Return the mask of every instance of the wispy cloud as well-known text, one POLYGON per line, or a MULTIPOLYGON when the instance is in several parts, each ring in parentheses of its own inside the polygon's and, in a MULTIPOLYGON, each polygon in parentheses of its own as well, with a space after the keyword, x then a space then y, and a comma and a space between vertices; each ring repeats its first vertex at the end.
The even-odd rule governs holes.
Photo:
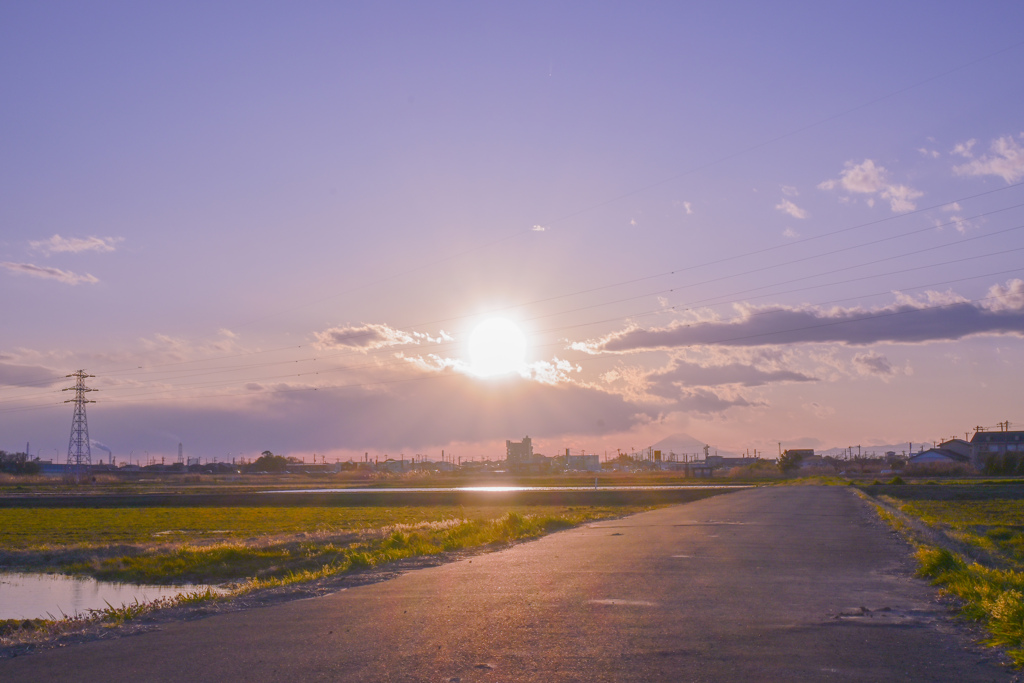
POLYGON ((816 378, 797 372, 785 370, 763 370, 754 366, 740 363, 718 364, 700 364, 677 360, 670 368, 651 373, 647 378, 654 388, 675 385, 689 387, 710 387, 734 384, 750 387, 781 382, 814 382, 816 378))
MULTIPOLYGON (((959 214, 963 209, 957 201, 953 203, 942 207, 943 212, 952 213, 950 219, 959 233, 966 234, 971 229, 977 227, 976 225, 959 214)), ((946 222, 936 220, 937 226, 943 226, 946 222)))
POLYGON ((858 165, 848 160, 838 179, 830 179, 819 184, 818 188, 824 190, 842 189, 851 194, 869 194, 868 203, 871 207, 874 203, 874 194, 890 202, 891 211, 898 213, 914 210, 916 206, 913 200, 922 197, 924 193, 909 186, 889 183, 887 170, 870 159, 866 159, 858 165))
POLYGON ((894 369, 888 358, 883 355, 873 352, 860 354, 854 356, 853 363, 862 374, 866 374, 887 376, 894 374, 894 369))
POLYGON ((782 233, 784 237, 792 239, 799 237, 799 233, 792 228, 788 227, 782 233))
POLYGON ((807 218, 807 212, 788 199, 782 199, 779 204, 776 205, 775 208, 786 213, 795 218, 799 219, 803 219, 807 218))
MULTIPOLYGON (((1002 178, 1008 183, 1013 183, 1024 177, 1024 149, 1013 136, 1005 136, 992 141, 990 147, 990 154, 984 155, 965 164, 953 168, 958 175, 975 176, 994 175, 1002 178)), ((972 159, 969 144, 962 155, 972 159)), ((1024 132, 1018 136, 1024 141, 1024 132)))
POLYGON ((544 226, 540 225, 534 225, 532 228, 533 231, 539 232, 543 232, 547 230, 548 229, 544 226))
POLYGON ((0 266, 16 274, 24 274, 39 278, 56 280, 68 285, 91 284, 99 282, 98 278, 88 274, 82 275, 56 268, 38 266, 34 264, 26 263, 0 262, 0 266))
POLYGON ((64 252, 77 253, 86 251, 109 252, 115 251, 116 245, 123 241, 123 238, 108 237, 104 238, 92 236, 85 238, 66 238, 56 234, 48 239, 39 241, 33 241, 29 243, 32 248, 49 254, 51 253, 64 252))
POLYGON ((59 374, 48 368, 41 366, 24 365, 4 362, 0 362, 0 386, 44 387, 57 383, 64 379, 64 375, 59 374))
POLYGON ((952 153, 965 158, 973 158, 973 153, 972 148, 977 143, 977 139, 970 139, 965 142, 956 144, 952 151, 952 153))
POLYGON ((994 285, 983 302, 971 302, 951 294, 931 292, 919 299, 903 297, 890 306, 873 309, 847 308, 818 309, 777 306, 759 307, 739 307, 740 315, 735 321, 678 321, 665 328, 630 328, 576 348, 593 352, 627 352, 652 349, 672 349, 700 345, 745 346, 808 343, 840 343, 852 345, 865 345, 883 342, 914 343, 955 340, 978 334, 1024 334, 1024 281, 1015 278, 1004 285, 994 285))

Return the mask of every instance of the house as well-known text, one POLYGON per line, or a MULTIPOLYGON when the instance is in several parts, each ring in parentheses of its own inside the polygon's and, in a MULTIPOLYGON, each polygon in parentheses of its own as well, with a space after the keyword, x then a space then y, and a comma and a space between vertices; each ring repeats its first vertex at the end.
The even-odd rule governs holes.
POLYGON ((971 451, 970 456, 975 466, 981 469, 990 458, 1004 456, 1011 454, 1024 456, 1024 431, 986 431, 979 429, 975 433, 970 442, 971 451))
POLYGON ((962 439, 955 438, 939 443, 936 448, 951 451, 965 457, 970 458, 972 457, 972 447, 970 443, 962 439))
POLYGON ((946 464, 968 464, 971 460, 970 456, 951 449, 940 446, 920 452, 908 458, 907 465, 933 464, 935 463, 946 464))

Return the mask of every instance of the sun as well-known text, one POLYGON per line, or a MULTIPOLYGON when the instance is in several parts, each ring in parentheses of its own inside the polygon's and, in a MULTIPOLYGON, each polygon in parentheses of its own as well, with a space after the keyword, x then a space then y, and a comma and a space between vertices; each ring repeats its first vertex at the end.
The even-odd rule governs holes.
POLYGON ((527 345, 525 336, 515 323, 503 318, 490 318, 477 325, 471 334, 469 340, 470 369, 480 377, 503 375, 517 370, 524 366, 527 345))

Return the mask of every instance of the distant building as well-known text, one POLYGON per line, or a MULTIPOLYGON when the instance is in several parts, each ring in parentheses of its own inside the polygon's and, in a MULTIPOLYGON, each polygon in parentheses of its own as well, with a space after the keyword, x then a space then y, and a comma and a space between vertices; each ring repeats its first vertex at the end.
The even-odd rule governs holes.
POLYGON ((513 468, 523 465, 530 465, 534 459, 533 447, 530 437, 525 436, 521 442, 506 441, 506 463, 508 467, 513 468))
POLYGON ((577 471, 590 471, 597 472, 601 471, 601 466, 598 454, 585 455, 572 455, 567 453, 566 458, 566 469, 577 471))
POLYGON ((704 462, 705 465, 715 469, 722 468, 742 467, 754 464, 762 460, 757 457, 730 457, 714 455, 708 455, 704 462))

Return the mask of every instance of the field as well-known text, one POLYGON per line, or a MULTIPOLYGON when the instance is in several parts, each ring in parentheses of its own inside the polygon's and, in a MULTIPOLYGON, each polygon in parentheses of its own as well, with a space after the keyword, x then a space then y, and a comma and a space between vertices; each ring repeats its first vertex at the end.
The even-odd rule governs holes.
POLYGON ((346 571, 354 565, 364 566, 417 554, 429 554, 524 538, 598 519, 629 514, 651 506, 631 505, 586 507, 550 506, 498 506, 476 507, 423 506, 379 507, 289 507, 28 508, 0 509, 0 565, 9 569, 47 571, 88 575, 102 579, 150 583, 213 582, 280 579, 302 572, 346 571))
POLYGON ((960 484, 950 486, 926 485, 866 487, 877 498, 914 522, 921 523, 948 542, 936 541, 936 536, 925 538, 903 519, 883 510, 882 515, 916 542, 920 575, 930 579, 945 592, 958 600, 962 615, 984 625, 989 634, 988 644, 1004 647, 1018 667, 1024 666, 1024 486, 1014 484, 970 486, 960 484))
MULTIPOLYGON (((109 489, 89 495, 17 495, 0 498, 0 570, 66 573, 115 581, 161 584, 217 584, 221 590, 187 594, 153 603, 116 606, 95 613, 64 618, 0 622, 0 644, 17 651, 32 644, 121 625, 156 611, 166 615, 196 609, 209 611, 211 604, 256 599, 283 589, 296 594, 356 571, 366 571, 412 558, 505 545, 595 520, 619 517, 666 504, 665 493, 634 491, 607 496, 587 494, 595 504, 536 504, 538 493, 505 493, 482 505, 401 504, 425 496, 395 493, 372 494, 375 505, 355 506, 359 496, 314 494, 263 495, 229 486, 203 492, 144 494, 133 488, 118 495, 109 489), (170 506, 146 506, 152 500, 174 500, 170 506), (243 505, 225 505, 226 500, 249 501, 243 505), (197 499, 212 501, 201 506, 188 503, 197 499), (535 504, 503 504, 530 500, 535 504)), ((673 494, 673 503, 721 494, 726 490, 695 489, 673 494)), ((432 493, 426 499, 447 499, 432 493)))

